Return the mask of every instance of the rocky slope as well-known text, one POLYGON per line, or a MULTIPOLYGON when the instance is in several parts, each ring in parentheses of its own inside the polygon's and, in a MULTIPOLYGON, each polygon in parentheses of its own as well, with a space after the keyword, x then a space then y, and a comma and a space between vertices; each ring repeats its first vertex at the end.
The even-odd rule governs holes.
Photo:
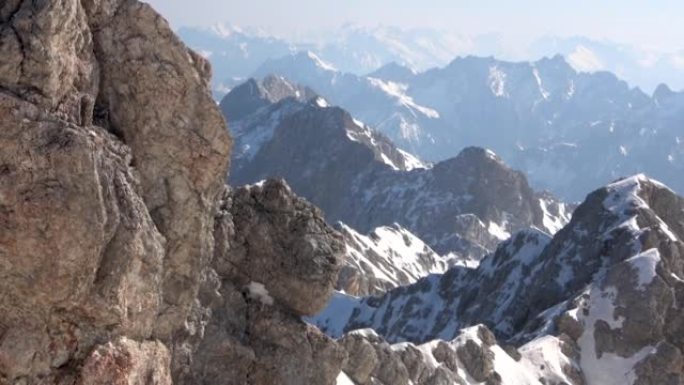
MULTIPOLYGON (((336 294, 328 309, 313 320, 333 336, 341 336, 344 331, 370 327, 390 342, 409 341, 434 347, 432 340, 461 340, 462 329, 482 323, 492 330, 501 343, 517 345, 523 358, 537 355, 537 360, 554 354, 555 365, 536 366, 547 383, 588 384, 680 384, 684 379, 681 333, 681 307, 684 240, 684 200, 660 183, 640 175, 618 181, 592 193, 576 211, 571 222, 552 238, 538 232, 522 232, 504 243, 475 270, 455 268, 445 274, 428 277, 413 285, 393 290, 382 297, 361 299, 336 294)), ((531 367, 524 359, 497 371, 502 384, 535 383, 515 380, 511 373, 531 367)), ((469 367, 461 356, 461 361, 470 377, 482 368, 469 367)), ((484 376, 472 381, 462 376, 465 384, 484 381, 484 376)), ((497 359, 494 351, 494 368, 497 359)))
POLYGON ((340 106, 387 136, 399 146, 433 163, 453 157, 465 146, 489 147, 515 168, 525 172, 534 187, 551 191, 567 200, 580 201, 589 190, 621 176, 644 172, 666 182, 679 193, 684 191, 680 175, 684 169, 684 144, 679 123, 684 109, 681 94, 662 86, 651 96, 606 72, 589 73, 577 72, 561 55, 532 62, 510 62, 478 57, 457 58, 446 66, 418 73, 392 65, 366 76, 344 73, 301 53, 267 61, 253 76, 259 77, 276 74, 310 87, 334 104, 340 106))
MULTIPOLYGON (((515 231, 534 226, 552 234, 567 222, 571 208, 557 201, 550 194, 536 194, 521 173, 511 170, 491 151, 475 148, 465 149, 456 157, 432 166, 426 164, 394 146, 392 142, 355 119, 344 110, 330 106, 319 97, 302 103, 293 92, 291 97, 239 114, 242 118, 232 122, 231 131, 236 139, 236 149, 233 155, 233 171, 229 180, 236 185, 253 183, 271 176, 283 177, 300 194, 322 208, 330 221, 340 221, 363 233, 396 223, 413 233, 440 254, 454 253, 463 258, 477 260, 495 248, 498 243, 515 231)), ((221 103, 225 110, 237 110, 239 106, 233 104, 233 93, 243 94, 255 82, 248 82, 232 91, 221 103)), ((279 89, 296 89, 296 86, 278 86, 279 89)))
POLYGON ((320 311, 332 292, 343 251, 342 238, 323 221, 317 209, 297 197, 280 181, 270 181, 259 187, 229 191, 223 185, 232 146, 223 119, 208 91, 209 63, 180 43, 164 20, 146 4, 133 0, 66 0, 41 2, 13 0, 0 3, 0 250, 0 384, 302 384, 332 384, 346 355, 338 345, 299 318, 320 311))
POLYGON ((518 349, 497 344, 495 336, 482 324, 462 330, 451 342, 438 340, 418 345, 407 343, 390 344, 370 329, 354 331, 346 335, 338 341, 348 351, 350 357, 338 379, 337 385, 375 384, 424 385, 520 385, 583 384, 581 374, 577 369, 574 359, 576 349, 570 339, 552 337, 536 340, 518 349))

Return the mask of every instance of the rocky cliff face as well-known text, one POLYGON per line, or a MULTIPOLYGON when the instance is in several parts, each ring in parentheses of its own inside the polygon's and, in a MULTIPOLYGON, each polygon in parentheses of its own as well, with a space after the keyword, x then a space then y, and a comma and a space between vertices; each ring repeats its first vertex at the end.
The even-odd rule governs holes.
POLYGON ((332 383, 345 355, 334 343, 298 318, 313 314, 324 305, 333 287, 342 250, 340 237, 323 222, 318 212, 279 182, 228 193, 223 185, 232 146, 223 119, 207 91, 210 70, 206 61, 186 48, 174 35, 166 22, 146 4, 132 0, 86 0, 32 1, 10 0, 0 4, 0 249, 0 384, 209 384, 332 383))
POLYGON ((189 369, 183 378, 190 384, 332 384, 339 373, 340 366, 346 358, 346 352, 315 328, 302 322, 300 316, 313 315, 325 306, 332 293, 344 248, 341 236, 324 223, 318 210, 307 202, 294 196, 287 185, 279 181, 268 181, 261 185, 241 188, 223 198, 215 233, 217 242, 212 269, 208 271, 200 296, 200 302, 207 307, 203 316, 206 329, 204 337, 197 347, 189 369))

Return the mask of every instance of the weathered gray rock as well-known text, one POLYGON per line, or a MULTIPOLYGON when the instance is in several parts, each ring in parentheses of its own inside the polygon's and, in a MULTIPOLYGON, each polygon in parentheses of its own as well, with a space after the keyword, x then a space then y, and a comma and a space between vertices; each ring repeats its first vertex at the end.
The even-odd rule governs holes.
POLYGON ((121 338, 98 347, 89 356, 84 363, 78 385, 100 385, 121 384, 129 385, 138 384, 161 385, 169 385, 173 383, 169 372, 170 362, 170 356, 166 347, 161 342, 152 342, 138 343, 125 338, 121 338))
POLYGON ((359 385, 383 385, 404 384, 427 385, 459 385, 467 383, 460 375, 464 374, 474 381, 490 384, 499 384, 502 378, 493 368, 494 355, 491 348, 497 347, 497 342, 492 333, 483 326, 479 326, 470 331, 466 331, 453 341, 448 342, 436 340, 420 347, 408 342, 391 345, 370 329, 351 332, 337 340, 346 350, 349 357, 343 371, 359 385))
POLYGON ((440 366, 436 369, 434 373, 428 380, 425 384, 426 385, 465 385, 465 382, 456 374, 452 371, 440 366))
POLYGON ((273 298, 296 315, 314 315, 325 306, 334 289, 336 275, 341 265, 340 257, 345 249, 339 234, 325 224, 320 211, 304 200, 295 196, 283 181, 269 180, 260 185, 237 189, 232 196, 233 208, 231 212, 235 228, 234 242, 226 254, 218 256, 221 267, 218 273, 234 276, 233 280, 248 285, 252 282, 263 284, 273 298))
POLYGON ((434 376, 434 371, 426 361, 422 352, 413 345, 407 345, 404 349, 399 352, 402 361, 408 372, 408 378, 415 384, 422 384, 424 383, 434 376))
POLYGON ((0 97, 1 154, 0 221, 3 230, 0 239, 0 310, 3 332, 0 338, 0 356, 11 360, 0 365, 0 373, 9 380, 25 378, 31 383, 34 376, 48 376, 73 360, 82 359, 96 341, 124 334, 135 339, 147 339, 152 335, 161 303, 160 285, 162 280, 165 240, 157 230, 139 194, 140 188, 134 172, 128 165, 131 160, 130 150, 99 127, 83 128, 57 119, 32 105, 2 93, 0 97))
POLYGON ((463 346, 459 346, 456 351, 457 355, 470 375, 478 382, 486 381, 492 374, 493 370, 493 357, 485 346, 479 344, 473 340, 468 339, 463 346))
POLYGON ((333 384, 346 358, 343 348, 299 318, 319 311, 332 292, 343 248, 339 235, 323 221, 317 209, 293 195, 287 186, 277 181, 223 196, 231 143, 223 119, 207 89, 210 72, 207 62, 180 43, 164 20, 146 4, 133 0, 83 0, 31 1, 9 0, 0 5, 0 292, 0 384, 80 384, 196 384, 333 384))
POLYGON ((338 340, 339 344, 348 352, 348 358, 342 370, 348 374, 352 380, 359 384, 365 384, 369 382, 371 374, 379 362, 378 357, 371 341, 358 334, 349 334, 338 340))
POLYGON ((347 357, 344 349, 312 326, 305 324, 299 317, 318 311, 329 298, 340 263, 343 249, 340 236, 323 221, 317 209, 294 195, 283 181, 269 180, 258 186, 244 187, 225 195, 215 233, 217 242, 213 264, 214 269, 206 279, 200 296, 202 303, 210 312, 202 340, 194 353, 192 366, 182 377, 186 383, 201 384, 333 384, 347 357))
POLYGON ((72 123, 80 123, 81 98, 85 95, 93 97, 97 94, 99 66, 95 58, 93 39, 88 24, 86 11, 79 1, 67 0, 33 2, 17 0, 9 0, 0 5, 0 39, 3 59, 0 63, 0 83, 4 90, 32 103, 72 123))
MULTIPOLYGON (((186 319, 199 288, 202 269, 209 261, 213 253, 213 214, 217 198, 221 191, 230 149, 230 141, 221 115, 212 100, 207 85, 210 75, 207 62, 187 49, 173 33, 165 20, 148 5, 135 1, 123 1, 109 18, 99 24, 95 19, 93 36, 96 54, 100 68, 100 89, 95 102, 95 110, 106 111, 106 116, 96 116, 96 122, 101 121, 120 136, 131 149, 139 173, 143 197, 155 223, 167 240, 165 263, 162 317, 158 320, 155 335, 168 339, 186 319)), ((93 6, 105 6, 106 1, 93 6)))
POLYGON ((639 384, 650 385, 660 384, 669 385, 682 384, 684 381, 684 376, 681 369, 684 365, 684 360, 680 349, 666 342, 663 342, 656 347, 656 352, 647 357, 636 366, 635 370, 639 384))

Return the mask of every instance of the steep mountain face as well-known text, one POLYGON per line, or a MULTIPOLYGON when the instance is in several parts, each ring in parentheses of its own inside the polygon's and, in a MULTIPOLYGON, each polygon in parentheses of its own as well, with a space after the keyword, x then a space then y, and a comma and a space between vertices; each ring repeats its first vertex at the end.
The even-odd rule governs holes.
MULTIPOLYGON (((576 369, 579 377, 564 381, 570 384, 678 384, 684 380, 681 333, 681 306, 684 241, 684 200, 663 185, 640 175, 618 181, 592 193, 575 212, 572 221, 552 238, 538 232, 522 232, 505 242, 475 270, 455 268, 442 275, 429 276, 412 285, 393 290, 381 297, 360 299, 337 294, 326 311, 313 320, 332 336, 339 336, 345 331, 369 327, 389 341, 407 341, 423 343, 436 339, 447 340, 458 339, 462 328, 485 323, 501 341, 517 345, 523 356, 535 345, 541 354, 559 350, 545 344, 563 340, 562 361, 576 369)), ((498 373, 504 384, 514 384, 505 371, 498 373)))
POLYGON ((292 193, 288 186, 281 181, 271 180, 256 186, 245 187, 225 194, 220 207, 214 233, 217 241, 213 261, 199 296, 200 302, 207 308, 199 315, 203 320, 204 328, 203 338, 195 343, 192 359, 181 377, 183 384, 333 384, 346 357, 345 351, 316 328, 303 322, 300 317, 313 314, 326 305, 332 293, 344 248, 341 236, 325 223, 318 209, 292 193))
MULTIPOLYGON (((271 176, 283 177, 300 194, 321 207, 329 220, 342 222, 365 234, 378 227, 397 223, 416 235, 441 255, 453 253, 465 258, 478 260, 513 232, 533 226, 553 233, 568 220, 569 208, 547 195, 536 194, 528 185, 523 175, 510 169, 491 151, 469 147, 456 157, 429 167, 396 147, 387 139, 355 120, 344 110, 326 105, 320 98, 305 104, 290 98, 260 109, 245 118, 233 122, 231 129, 236 139, 231 182, 237 185, 253 183, 271 176)), ((224 108, 229 106, 230 93, 224 101, 224 108)))
MULTIPOLYGON (((261 78, 274 73, 283 76, 291 81, 309 86, 332 103, 345 109, 377 130, 386 134, 399 146, 432 161, 446 159, 441 152, 428 157, 418 152, 421 143, 434 141, 438 138, 423 126, 437 124, 440 113, 428 105, 418 103, 407 93, 410 82, 397 82, 394 75, 384 79, 371 76, 362 76, 342 72, 327 64, 310 52, 302 52, 267 61, 255 71, 254 77, 261 78)), ((376 74, 381 75, 388 73, 387 69, 381 69, 376 74)), ((454 156, 453 152, 446 157, 454 156)), ((409 78, 415 78, 415 74, 409 78)))
POLYGON ((445 67, 417 73, 390 65, 366 77, 341 72, 312 59, 306 54, 292 54, 280 59, 268 60, 255 74, 258 78, 274 73, 310 87, 334 104, 340 106, 387 136, 399 146, 429 161, 440 161, 455 156, 464 146, 490 147, 508 163, 526 173, 535 187, 550 190, 565 199, 580 200, 593 186, 602 185, 623 175, 645 172, 667 182, 677 191, 684 191, 680 175, 684 167, 684 143, 678 122, 682 120, 682 97, 662 87, 651 97, 606 72, 588 73, 577 72, 560 56, 529 62, 516 63, 476 57, 458 58, 445 67))
POLYGON ((401 65, 395 62, 391 62, 379 68, 368 75, 368 77, 375 78, 383 80, 397 83, 401 83, 406 82, 416 76, 417 71, 409 67, 401 65))
POLYGON ((209 64, 177 40, 166 21, 145 4, 134 0, 66 1, 7 1, 0 3, 0 239, 0 384, 241 384, 332 384, 347 354, 336 343, 299 319, 321 310, 332 292, 343 251, 342 238, 323 221, 319 211, 295 195, 280 181, 270 181, 259 187, 229 191, 223 186, 232 145, 223 118, 208 92, 209 64))
POLYGON ((220 106, 223 115, 230 121, 237 121, 255 112, 261 108, 278 102, 283 99, 291 97, 299 101, 305 102, 318 96, 311 89, 293 84, 280 77, 270 75, 259 81, 251 79, 237 87, 221 101, 220 106))
POLYGON ((343 223, 338 223, 337 228, 343 236, 347 250, 343 266, 338 276, 337 289, 353 296, 364 296, 382 294, 390 289, 414 283, 421 278, 434 273, 443 273, 451 266, 459 264, 466 264, 468 260, 462 260, 452 255, 445 257, 440 256, 421 240, 409 231, 397 224, 377 228, 368 235, 362 235, 343 223))

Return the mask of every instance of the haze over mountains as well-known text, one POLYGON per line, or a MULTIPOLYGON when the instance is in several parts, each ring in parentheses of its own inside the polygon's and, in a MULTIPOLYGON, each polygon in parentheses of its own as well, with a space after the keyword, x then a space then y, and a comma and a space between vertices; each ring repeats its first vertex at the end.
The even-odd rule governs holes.
POLYGON ((354 116, 385 134, 401 147, 427 160, 439 161, 455 155, 466 146, 480 146, 492 149, 514 167, 526 173, 535 187, 549 190, 567 199, 579 201, 592 186, 604 184, 622 175, 645 172, 667 182, 677 191, 684 191, 684 182, 679 176, 684 168, 681 122, 684 112, 683 95, 662 86, 651 96, 629 86, 610 73, 602 72, 589 74, 577 72, 560 55, 535 62, 505 62, 490 58, 469 57, 456 59, 447 66, 415 74, 393 65, 368 76, 359 76, 334 70, 309 51, 268 61, 255 72, 257 76, 275 73, 314 89, 332 102, 349 110, 354 116))
POLYGON ((566 53, 566 57, 557 55, 532 62, 511 62, 482 57, 462 57, 449 61, 450 50, 444 47, 466 47, 473 42, 453 43, 454 37, 413 34, 390 29, 373 30, 351 27, 341 34, 338 42, 325 45, 301 45, 232 28, 213 31, 187 30, 180 31, 191 44, 200 49, 214 63, 215 79, 230 79, 214 87, 218 96, 252 76, 260 79, 272 74, 283 76, 293 83, 307 87, 388 137, 401 148, 428 162, 440 161, 455 156, 465 147, 478 146, 492 149, 509 165, 524 172, 537 190, 549 190, 568 201, 579 201, 591 189, 625 175, 644 172, 666 182, 676 191, 684 191, 684 181, 678 177, 684 170, 684 141, 679 122, 684 118, 684 96, 663 84, 650 95, 607 72, 579 72, 577 68, 587 70, 588 47, 613 52, 606 55, 616 62, 629 63, 627 51, 583 39, 551 40, 538 43, 566 53), (423 69, 440 62, 449 64, 422 72, 402 63, 421 63, 423 69), (225 70, 241 72, 230 78, 225 70), (568 52, 573 46, 582 52, 568 52), (383 62, 390 63, 376 69, 383 62))
POLYGON ((349 24, 337 30, 313 33, 295 39, 278 37, 261 30, 223 23, 210 27, 182 27, 179 31, 180 36, 191 46, 210 58, 214 67, 214 88, 219 97, 226 93, 226 88, 232 86, 237 78, 244 80, 265 60, 277 58, 291 52, 311 50, 341 71, 362 75, 367 74, 386 64, 393 62, 421 71, 446 65, 458 56, 493 56, 501 60, 532 61, 561 54, 579 71, 610 71, 629 82, 630 86, 638 86, 648 93, 652 93, 660 83, 665 83, 675 90, 684 89, 684 52, 674 50, 646 49, 632 45, 582 37, 562 37, 548 36, 539 38, 521 46, 506 42, 501 34, 493 33, 477 35, 460 34, 434 28, 369 27, 349 24))

